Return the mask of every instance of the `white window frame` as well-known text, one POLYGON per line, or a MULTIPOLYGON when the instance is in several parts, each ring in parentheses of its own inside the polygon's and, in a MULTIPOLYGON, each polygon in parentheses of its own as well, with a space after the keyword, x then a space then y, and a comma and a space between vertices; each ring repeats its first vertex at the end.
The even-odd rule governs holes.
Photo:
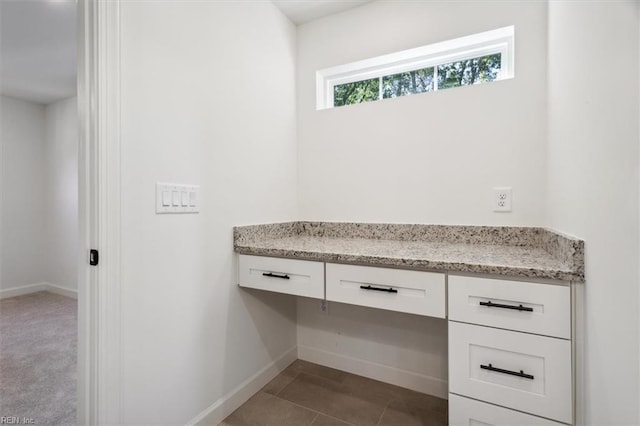
POLYGON ((338 85, 401 73, 450 63, 466 59, 470 59, 497 53, 501 53, 501 69, 496 80, 512 79, 514 75, 514 25, 411 49, 320 70, 316 72, 316 110, 334 108, 334 87, 338 85))

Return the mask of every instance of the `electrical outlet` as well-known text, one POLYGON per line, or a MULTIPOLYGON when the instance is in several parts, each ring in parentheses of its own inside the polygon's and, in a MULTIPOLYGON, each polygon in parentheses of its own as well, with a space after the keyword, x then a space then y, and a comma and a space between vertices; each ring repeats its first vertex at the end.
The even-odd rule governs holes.
POLYGON ((512 208, 512 187, 493 187, 494 195, 494 207, 493 212, 511 212, 512 208))
POLYGON ((329 311, 328 301, 326 300, 321 300, 320 303, 320 310, 322 314, 328 315, 329 311))

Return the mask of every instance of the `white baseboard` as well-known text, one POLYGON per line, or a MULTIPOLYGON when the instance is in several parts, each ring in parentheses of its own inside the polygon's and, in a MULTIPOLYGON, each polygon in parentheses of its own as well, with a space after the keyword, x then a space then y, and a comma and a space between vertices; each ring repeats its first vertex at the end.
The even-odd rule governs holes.
POLYGON ((0 290, 0 299, 4 299, 38 292, 42 291, 46 291, 72 298, 77 299, 77 291, 69 289, 53 284, 47 282, 38 283, 15 287, 0 290))
POLYGON ((218 424, 255 394, 288 366, 297 359, 297 347, 293 347, 278 358, 253 375, 243 382, 230 392, 216 401, 186 424, 189 425, 214 426, 218 424))
POLYGON ((0 290, 0 299, 2 299, 14 297, 46 290, 47 283, 35 283, 37 284, 32 284, 4 289, 0 290))
POLYGON ((55 284, 49 283, 44 283, 46 284, 46 288, 45 290, 50 292, 56 294, 76 299, 78 298, 78 294, 76 290, 69 289, 55 284))
POLYGON ((401 369, 347 356, 342 354, 338 354, 307 346, 298 345, 298 358, 307 361, 344 371, 376 380, 410 389, 445 399, 448 399, 448 384, 446 380, 441 379, 401 369))

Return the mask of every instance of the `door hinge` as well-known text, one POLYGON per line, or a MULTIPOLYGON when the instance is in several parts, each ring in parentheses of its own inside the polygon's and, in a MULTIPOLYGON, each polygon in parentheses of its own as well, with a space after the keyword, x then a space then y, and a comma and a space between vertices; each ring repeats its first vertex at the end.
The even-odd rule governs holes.
POLYGON ((94 266, 98 265, 99 261, 99 254, 98 250, 94 249, 91 249, 89 255, 89 264, 93 266, 94 266))

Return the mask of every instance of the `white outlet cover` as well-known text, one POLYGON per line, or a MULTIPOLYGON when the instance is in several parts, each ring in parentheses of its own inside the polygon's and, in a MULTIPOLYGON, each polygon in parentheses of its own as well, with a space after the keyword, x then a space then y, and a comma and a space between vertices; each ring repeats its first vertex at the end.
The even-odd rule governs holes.
POLYGON ((493 187, 493 212, 512 212, 512 187, 493 187))

